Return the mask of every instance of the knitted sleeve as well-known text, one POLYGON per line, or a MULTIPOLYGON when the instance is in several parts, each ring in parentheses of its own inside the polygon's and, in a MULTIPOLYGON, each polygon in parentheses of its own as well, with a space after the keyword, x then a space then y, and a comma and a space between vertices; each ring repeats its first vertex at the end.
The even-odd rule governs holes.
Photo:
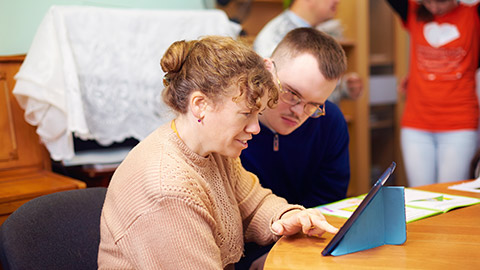
POLYGON ((245 237, 245 242, 255 242, 262 245, 265 245, 277 240, 279 237, 274 235, 271 230, 271 226, 276 220, 280 219, 283 214, 291 210, 297 209, 304 210, 304 206, 288 204, 286 200, 273 194, 270 189, 266 189, 260 186, 257 176, 245 170, 241 164, 239 158, 234 160, 232 172, 233 179, 237 179, 235 185, 236 195, 244 225, 245 237))
POLYGON ((140 216, 130 227, 127 232, 117 243, 123 254, 132 259, 133 269, 158 269, 159 264, 164 269, 223 269, 220 250, 215 241, 214 236, 215 221, 210 215, 207 210, 184 198, 169 196, 161 199, 158 203, 158 210, 140 216))

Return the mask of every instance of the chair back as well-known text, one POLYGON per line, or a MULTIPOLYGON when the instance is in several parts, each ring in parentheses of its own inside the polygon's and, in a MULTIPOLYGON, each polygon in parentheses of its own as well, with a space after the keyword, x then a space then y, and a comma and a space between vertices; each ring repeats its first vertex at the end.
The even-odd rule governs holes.
POLYGON ((80 269, 84 270, 97 269, 98 248, 100 240, 100 217, 107 188, 99 187, 57 192, 39 197, 22 205, 0 226, 0 257, 4 270, 17 269, 80 269))

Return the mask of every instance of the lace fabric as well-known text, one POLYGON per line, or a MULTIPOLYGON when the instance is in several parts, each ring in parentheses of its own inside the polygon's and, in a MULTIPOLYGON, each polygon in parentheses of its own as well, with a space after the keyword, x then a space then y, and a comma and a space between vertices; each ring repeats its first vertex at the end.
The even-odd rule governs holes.
POLYGON ((72 134, 82 139, 93 139, 104 145, 120 142, 129 137, 141 140, 159 126, 171 120, 174 115, 161 99, 163 73, 159 64, 165 50, 175 41, 196 39, 205 35, 223 35, 237 37, 241 27, 229 21, 225 13, 219 10, 156 10, 120 9, 78 6, 53 6, 44 17, 25 60, 19 72, 16 76, 17 82, 14 92, 20 104, 26 111, 26 120, 31 124, 37 126, 37 131, 54 160, 71 159, 74 155, 72 134), (45 115, 60 115, 63 121, 54 121, 45 115))

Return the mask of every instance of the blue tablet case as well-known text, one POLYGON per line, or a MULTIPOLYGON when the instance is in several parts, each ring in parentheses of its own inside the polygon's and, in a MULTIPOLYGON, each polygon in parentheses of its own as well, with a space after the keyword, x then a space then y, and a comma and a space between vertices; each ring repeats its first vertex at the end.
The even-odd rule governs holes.
POLYGON ((334 256, 343 255, 380 246, 387 244, 396 245, 403 244, 406 240, 406 225, 405 204, 404 187, 382 186, 355 221, 337 245, 330 254, 334 256))

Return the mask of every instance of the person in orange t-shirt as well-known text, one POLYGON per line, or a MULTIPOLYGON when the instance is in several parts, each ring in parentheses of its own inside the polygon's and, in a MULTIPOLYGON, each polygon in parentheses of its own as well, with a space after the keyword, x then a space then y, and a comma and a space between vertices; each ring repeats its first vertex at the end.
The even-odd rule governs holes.
POLYGON ((475 74, 479 64, 480 44, 480 11, 479 0, 400 0, 387 0, 391 6, 401 18, 405 27, 410 35, 410 61, 409 74, 405 84, 406 104, 402 119, 401 138, 403 156, 409 185, 414 186, 468 179, 470 162, 477 148, 477 132, 479 116, 479 107, 476 92, 475 74))

